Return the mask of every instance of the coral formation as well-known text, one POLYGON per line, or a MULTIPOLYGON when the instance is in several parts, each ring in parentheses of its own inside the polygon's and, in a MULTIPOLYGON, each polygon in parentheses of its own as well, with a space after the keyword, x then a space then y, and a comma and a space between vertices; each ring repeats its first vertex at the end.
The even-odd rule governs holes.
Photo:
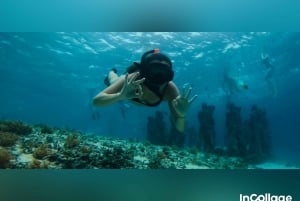
MULTIPOLYGON (((149 142, 139 142, 135 140, 126 140, 114 139, 96 135, 86 135, 77 131, 55 128, 51 128, 54 132, 50 135, 41 135, 40 127, 33 127, 33 132, 26 136, 21 135, 14 145, 7 147, 7 149, 0 147, 0 168, 25 168, 74 169, 89 169, 108 168, 112 169, 116 168, 157 169, 167 168, 186 169, 206 169, 210 168, 217 169, 225 169, 250 168, 248 161, 244 161, 245 157, 241 158, 231 157, 225 154, 221 156, 214 153, 204 152, 200 151, 196 148, 180 148, 176 145, 170 146, 162 146, 154 145, 149 142)), ((246 125, 251 125, 252 130, 259 130, 255 123, 249 123, 246 125)), ((255 116, 256 112, 253 112, 253 118, 257 118, 255 116)))
POLYGON ((50 127, 46 125, 40 125, 41 129, 41 133, 44 134, 49 134, 53 133, 53 129, 50 127))
POLYGON ((15 144, 19 137, 15 134, 10 132, 4 132, 0 131, 0 146, 9 147, 9 146, 13 146, 15 144))
POLYGON ((99 163, 99 168, 113 169, 128 168, 133 168, 134 166, 134 164, 132 163, 134 155, 133 151, 129 150, 124 150, 122 147, 118 146, 111 149, 108 149, 103 152, 103 156, 100 158, 99 163))
POLYGON ((33 156, 37 159, 43 159, 51 154, 51 150, 49 149, 47 144, 43 144, 34 151, 33 156))
POLYGON ((47 161, 40 161, 36 159, 33 159, 32 163, 29 165, 29 168, 32 169, 48 169, 48 165, 47 161))
POLYGON ((0 168, 3 169, 8 168, 10 164, 10 161, 12 158, 11 154, 4 148, 1 148, 0 146, 0 168))
POLYGON ((67 148, 73 148, 79 145, 80 141, 78 139, 78 135, 75 133, 71 134, 73 135, 68 135, 65 142, 64 146, 67 148))
POLYGON ((32 132, 32 128, 29 126, 20 121, 1 121, 0 124, 0 131, 6 132, 10 132, 14 133, 18 135, 27 135, 31 133, 32 132))

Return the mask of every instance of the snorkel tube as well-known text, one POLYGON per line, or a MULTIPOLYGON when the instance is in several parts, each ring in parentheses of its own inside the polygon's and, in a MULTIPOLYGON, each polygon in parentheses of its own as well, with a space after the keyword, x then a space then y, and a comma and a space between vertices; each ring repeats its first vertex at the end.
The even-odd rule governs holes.
POLYGON ((159 49, 157 48, 154 49, 146 52, 142 55, 141 62, 141 64, 146 64, 147 63, 146 58, 153 54, 158 54, 159 53, 159 49))

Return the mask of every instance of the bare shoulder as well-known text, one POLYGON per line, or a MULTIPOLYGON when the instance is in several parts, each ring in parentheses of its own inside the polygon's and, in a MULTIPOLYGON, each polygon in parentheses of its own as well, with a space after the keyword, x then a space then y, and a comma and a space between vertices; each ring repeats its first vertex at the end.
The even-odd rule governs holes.
POLYGON ((172 101, 174 99, 179 95, 179 91, 177 86, 176 85, 173 81, 170 81, 166 87, 167 87, 165 91, 164 98, 164 99, 168 101, 172 101))

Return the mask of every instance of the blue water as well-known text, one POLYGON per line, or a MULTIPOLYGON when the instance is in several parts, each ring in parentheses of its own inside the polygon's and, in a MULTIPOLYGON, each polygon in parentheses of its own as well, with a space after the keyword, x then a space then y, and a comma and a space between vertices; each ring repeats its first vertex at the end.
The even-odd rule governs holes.
POLYGON ((300 56, 300 33, 218 33, 0 33, 0 119, 21 120, 29 124, 44 123, 53 126, 76 129, 99 135, 124 138, 135 138, 141 140, 146 138, 147 117, 154 114, 158 110, 164 111, 168 123, 168 107, 165 102, 156 108, 151 108, 133 105, 127 110, 125 119, 120 110, 121 104, 116 104, 101 108, 91 108, 91 98, 105 87, 103 80, 109 69, 115 67, 122 73, 134 61, 139 61, 143 52, 158 47, 163 52, 169 55, 173 62, 175 73, 174 82, 180 87, 188 82, 193 88, 193 94, 200 95, 190 108, 188 115, 188 126, 199 130, 199 124, 197 115, 203 102, 216 105, 215 116, 218 145, 224 145, 226 104, 229 100, 242 107, 243 118, 247 119, 251 105, 255 104, 266 110, 271 129, 274 153, 278 159, 299 161, 300 149, 300 56), (261 63, 260 58, 261 53, 269 54, 272 62, 275 67, 275 73, 272 78, 278 91, 276 95, 272 94, 264 78, 265 68, 261 63), (230 96, 225 92, 223 75, 225 70, 237 80, 241 80, 249 86, 249 90, 243 90, 230 96), (91 114, 96 111, 100 114, 99 120, 94 120, 91 114))

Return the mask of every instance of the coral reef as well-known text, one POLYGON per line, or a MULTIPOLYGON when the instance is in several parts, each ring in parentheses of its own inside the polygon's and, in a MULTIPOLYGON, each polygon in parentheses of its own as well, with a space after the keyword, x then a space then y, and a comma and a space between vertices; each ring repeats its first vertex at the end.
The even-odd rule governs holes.
POLYGON ((15 134, 10 132, 4 132, 0 131, 0 146, 6 147, 13 146, 15 144, 19 137, 15 134))
POLYGON ((49 149, 47 144, 43 144, 34 151, 33 156, 37 159, 43 159, 51 154, 51 150, 49 149))
POLYGON ((29 126, 20 121, 0 121, 0 131, 7 132, 16 133, 14 134, 21 135, 27 135, 31 133, 32 132, 32 128, 29 126))
POLYGON ((105 168, 114 169, 130 168, 141 169, 163 169, 167 168, 184 169, 207 169, 211 168, 216 169, 244 169, 250 167, 247 162, 243 158, 233 157, 226 155, 220 156, 213 153, 203 152, 199 151, 196 147, 192 148, 180 148, 176 145, 170 146, 161 146, 152 144, 149 142, 139 142, 135 140, 128 140, 114 139, 96 135, 88 135, 77 131, 57 128, 51 128, 53 131, 51 135, 47 135, 41 134, 41 128, 33 125, 32 130, 33 132, 25 136, 21 135, 14 145, 4 148, 0 146, 0 168, 5 168, 18 169, 22 168, 31 169, 39 169, 43 168, 54 169, 101 169, 105 168))
POLYGON ((200 140, 200 149, 206 152, 213 152, 216 145, 215 139, 216 137, 215 126, 215 122, 213 117, 214 109, 215 111, 215 106, 211 105, 208 105, 204 103, 203 102, 201 110, 198 114, 198 119, 200 123, 200 132, 199 136, 200 140))
POLYGON ((48 169, 48 162, 46 161, 40 161, 36 159, 33 159, 31 164, 29 166, 30 169, 48 169))
POLYGON ((67 148, 73 148, 79 145, 80 141, 78 139, 78 135, 76 133, 72 133, 74 134, 67 136, 64 146, 67 148))
POLYGON ((44 134, 49 134, 53 133, 53 129, 50 127, 46 125, 42 124, 38 126, 42 127, 41 128, 41 133, 44 134))
POLYGON ((124 149, 120 146, 118 146, 111 149, 108 149, 103 152, 103 157, 99 160, 99 164, 98 166, 99 168, 114 169, 128 168, 132 168, 134 167, 133 160, 134 155, 133 151, 124 149))
POLYGON ((9 153, 7 149, 3 148, 0 147, 0 168, 2 169, 9 168, 10 162, 10 161, 12 158, 11 154, 9 153))

